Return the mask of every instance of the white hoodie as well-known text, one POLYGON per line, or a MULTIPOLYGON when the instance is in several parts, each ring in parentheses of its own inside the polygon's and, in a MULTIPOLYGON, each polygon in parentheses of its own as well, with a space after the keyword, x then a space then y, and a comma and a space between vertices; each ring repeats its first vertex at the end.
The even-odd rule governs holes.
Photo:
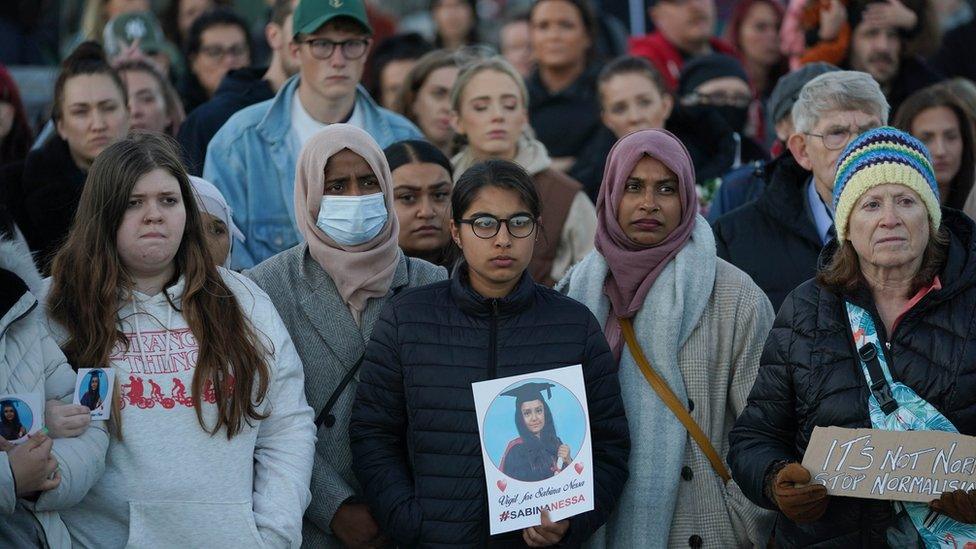
MULTIPOLYGON (((270 386, 259 411, 269 416, 252 424, 228 441, 225 428, 211 436, 199 424, 191 399, 192 382, 199 346, 180 312, 169 305, 166 294, 179 308, 185 280, 152 297, 137 293, 119 308, 119 324, 130 343, 128 349, 118 345, 111 358, 122 400, 122 440, 111 439, 103 476, 79 505, 61 514, 77 547, 300 547, 302 516, 310 500, 309 486, 315 439, 313 412, 305 400, 303 368, 287 331, 268 296, 251 281, 231 271, 220 269, 223 278, 269 350, 270 386)), ((204 393, 202 414, 207 426, 214 425, 217 409, 212 394, 204 393)))

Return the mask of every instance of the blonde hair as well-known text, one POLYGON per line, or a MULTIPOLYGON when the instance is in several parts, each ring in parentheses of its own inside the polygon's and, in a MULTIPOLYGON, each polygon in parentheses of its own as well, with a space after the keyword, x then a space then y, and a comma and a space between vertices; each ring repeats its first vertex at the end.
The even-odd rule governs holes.
POLYGON ((528 109, 528 92, 524 80, 517 70, 507 61, 499 55, 475 61, 461 69, 451 93, 451 103, 453 111, 460 113, 461 96, 468 83, 478 74, 487 71, 494 71, 508 76, 514 81, 519 89, 523 108, 528 109))

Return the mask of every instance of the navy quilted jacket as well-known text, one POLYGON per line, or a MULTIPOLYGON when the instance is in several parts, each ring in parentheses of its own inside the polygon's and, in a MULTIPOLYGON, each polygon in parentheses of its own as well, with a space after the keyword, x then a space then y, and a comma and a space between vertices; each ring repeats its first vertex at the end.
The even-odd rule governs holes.
POLYGON ((471 383, 582 363, 589 408, 593 445, 595 510, 572 518, 563 546, 578 546, 603 524, 616 503, 628 475, 629 433, 619 389, 617 367, 596 318, 582 304, 535 283, 527 273, 508 297, 488 300, 475 293, 467 283, 463 267, 454 279, 405 291, 389 301, 374 327, 362 368, 349 431, 355 472, 364 489, 366 499, 382 528, 402 547, 491 547, 524 546, 519 532, 489 538, 486 485, 471 383))
MULTIPOLYGON (((764 349, 759 372, 747 405, 730 434, 729 462, 734 479, 753 502, 769 509, 777 509, 763 491, 767 468, 777 460, 801 460, 815 426, 871 427, 867 406, 869 389, 860 368, 842 298, 811 280, 796 288, 783 303, 764 349)), ((908 386, 942 412, 963 434, 976 436, 976 224, 957 210, 943 209, 943 224, 951 234, 947 262, 939 275, 942 289, 930 292, 898 321, 892 334, 886 334, 869 295, 852 296, 851 301, 872 312, 881 340, 891 345, 885 350, 893 377, 908 386)), ((810 524, 795 524, 780 513, 774 537, 779 547, 886 547, 884 532, 893 518, 890 503, 874 500, 832 497, 824 517, 810 524)), ((834 247, 828 247, 823 254, 826 261, 834 247)))

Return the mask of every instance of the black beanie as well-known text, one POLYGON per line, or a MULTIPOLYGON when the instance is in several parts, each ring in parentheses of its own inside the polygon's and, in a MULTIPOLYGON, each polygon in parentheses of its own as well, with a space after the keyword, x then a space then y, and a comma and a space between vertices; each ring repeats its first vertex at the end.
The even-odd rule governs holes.
POLYGON ((749 79, 741 63, 733 57, 723 54, 714 53, 694 58, 684 66, 679 79, 678 96, 683 97, 693 92, 700 85, 710 80, 725 77, 734 77, 739 78, 748 83, 749 79))

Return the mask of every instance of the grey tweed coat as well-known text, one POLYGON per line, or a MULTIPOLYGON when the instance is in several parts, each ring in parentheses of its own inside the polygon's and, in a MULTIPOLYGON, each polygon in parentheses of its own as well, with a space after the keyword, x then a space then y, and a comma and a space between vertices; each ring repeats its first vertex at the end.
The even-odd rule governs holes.
MULTIPOLYGON (((389 296, 403 288, 420 286, 447 279, 446 270, 421 260, 401 255, 388 296, 368 300, 362 315, 362 326, 357 326, 348 308, 340 298, 333 280, 308 252, 307 244, 303 243, 270 258, 244 273, 270 296, 285 324, 304 365, 306 398, 317 417, 331 395, 349 369, 359 360, 370 337, 374 323, 389 296)), ((331 426, 324 424, 319 428, 310 489, 312 498, 303 521, 303 547, 341 547, 339 540, 332 534, 330 524, 337 509, 347 498, 359 496, 361 491, 352 471, 348 426, 358 378, 358 372, 336 401, 332 411, 335 421, 331 426)))

